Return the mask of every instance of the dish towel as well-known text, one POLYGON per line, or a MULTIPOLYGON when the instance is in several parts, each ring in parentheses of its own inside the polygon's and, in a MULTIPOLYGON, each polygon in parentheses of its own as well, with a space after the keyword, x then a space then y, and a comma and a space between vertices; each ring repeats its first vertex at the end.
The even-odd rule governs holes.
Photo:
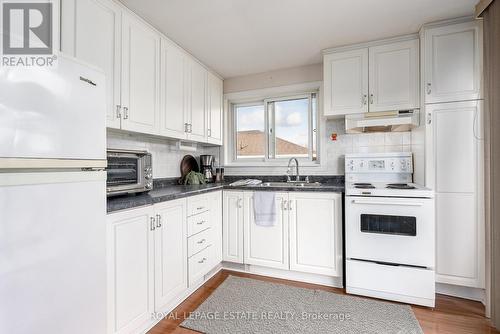
POLYGON ((254 208, 255 224, 259 226, 275 226, 277 218, 276 209, 276 198, 274 192, 254 192, 254 208))

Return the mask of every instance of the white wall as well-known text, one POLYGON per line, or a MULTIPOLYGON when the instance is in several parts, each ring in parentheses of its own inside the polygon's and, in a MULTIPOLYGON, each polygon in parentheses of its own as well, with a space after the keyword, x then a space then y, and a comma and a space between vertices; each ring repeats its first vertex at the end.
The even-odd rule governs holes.
POLYGON ((197 150, 194 152, 177 150, 175 141, 166 139, 149 137, 144 135, 127 133, 108 131, 107 136, 107 148, 122 149, 145 150, 152 153, 153 163, 153 178, 160 178, 180 177, 180 162, 184 155, 188 154, 192 155, 198 159, 200 154, 216 154, 218 158, 218 148, 197 146, 197 150))
POLYGON ((318 81, 323 81, 323 64, 317 64, 304 66, 261 73, 238 77, 228 78, 224 80, 224 93, 228 93, 275 87, 318 81))

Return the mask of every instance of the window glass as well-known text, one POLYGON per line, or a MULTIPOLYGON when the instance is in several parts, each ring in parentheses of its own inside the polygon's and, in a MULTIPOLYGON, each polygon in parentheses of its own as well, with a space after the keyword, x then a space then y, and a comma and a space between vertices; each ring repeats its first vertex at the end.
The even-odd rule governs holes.
POLYGON ((263 105, 255 105, 251 106, 235 106, 234 110, 236 118, 236 141, 235 146, 237 159, 244 158, 263 158, 265 155, 266 140, 265 133, 265 111, 263 105))
POLYGON ((275 138, 274 142, 275 148, 275 158, 303 157, 307 158, 309 154, 310 133, 311 129, 309 123, 309 98, 298 99, 274 102, 275 138))

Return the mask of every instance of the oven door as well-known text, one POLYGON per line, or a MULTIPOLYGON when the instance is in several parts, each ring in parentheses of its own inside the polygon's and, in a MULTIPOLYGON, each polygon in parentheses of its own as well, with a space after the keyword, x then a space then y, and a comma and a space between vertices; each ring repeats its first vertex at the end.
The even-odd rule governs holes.
POLYGON ((434 199, 410 198, 369 197, 346 197, 346 258, 394 264, 398 264, 427 267, 434 267, 435 259, 434 199))
POLYGON ((108 154, 107 160, 107 194, 112 195, 137 192, 140 191, 144 191, 145 184, 144 183, 144 163, 141 156, 134 154, 119 153, 121 154, 108 154))

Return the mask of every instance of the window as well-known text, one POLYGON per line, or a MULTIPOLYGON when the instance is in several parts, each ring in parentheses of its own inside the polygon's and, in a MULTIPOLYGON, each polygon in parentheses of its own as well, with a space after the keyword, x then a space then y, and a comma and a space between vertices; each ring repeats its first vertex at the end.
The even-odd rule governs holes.
POLYGON ((317 113, 317 92, 285 97, 273 98, 247 103, 233 103, 231 110, 231 130, 233 162, 266 161, 277 161, 281 159, 288 159, 292 157, 317 163, 317 124, 318 120, 317 113))

